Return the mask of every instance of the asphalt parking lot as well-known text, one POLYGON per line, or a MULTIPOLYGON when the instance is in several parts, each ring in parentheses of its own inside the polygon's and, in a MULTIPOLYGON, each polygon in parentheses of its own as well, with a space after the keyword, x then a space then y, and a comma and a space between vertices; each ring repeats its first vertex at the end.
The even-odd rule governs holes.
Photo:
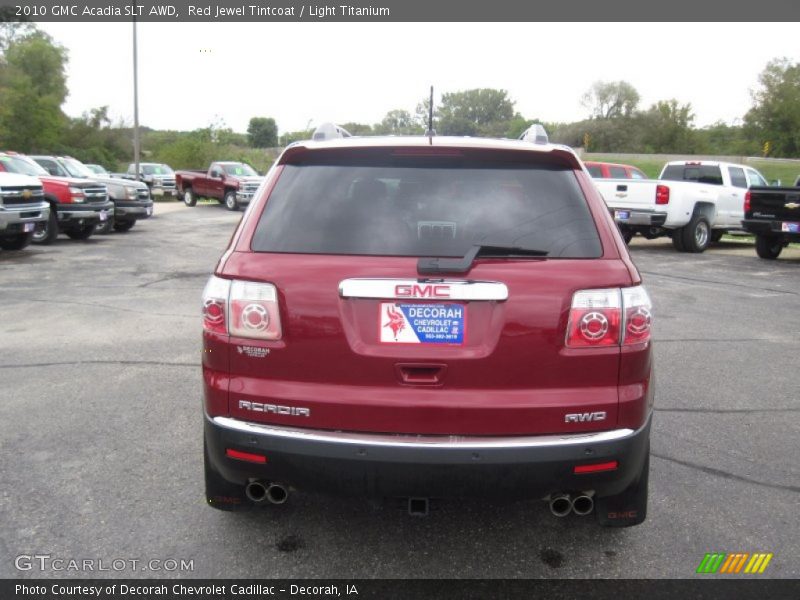
POLYGON ((0 332, 0 479, 0 577, 150 576, 295 578, 692 577, 705 552, 774 552, 774 557, 763 577, 800 577, 800 468, 799 464, 800 250, 791 250, 774 263, 758 259, 752 246, 726 242, 701 255, 680 254, 666 241, 633 240, 632 253, 654 300, 658 406, 653 427, 649 518, 642 526, 621 530, 600 529, 589 518, 554 519, 543 502, 498 503, 454 502, 439 505, 428 518, 415 518, 390 505, 296 494, 282 507, 234 515, 209 509, 203 498, 199 296, 240 215, 211 204, 189 208, 176 204, 157 204, 155 217, 128 232, 77 242, 63 236, 51 247, 34 247, 23 253, 0 253, 0 292, 4 316, 0 332), (15 557, 37 554, 68 560, 191 560, 193 569, 151 571, 131 567, 100 572, 17 570, 15 557))

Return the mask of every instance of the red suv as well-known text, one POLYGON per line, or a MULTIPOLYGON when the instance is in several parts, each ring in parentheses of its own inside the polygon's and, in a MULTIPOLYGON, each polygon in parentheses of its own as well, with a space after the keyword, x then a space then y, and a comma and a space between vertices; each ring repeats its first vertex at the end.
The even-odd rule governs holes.
POLYGON ((342 138, 296 143, 284 150, 241 222, 203 293, 203 353, 206 493, 209 505, 225 510, 285 502, 293 490, 404 498, 412 514, 427 514, 429 498, 489 496, 544 499, 556 516, 595 514, 603 526, 626 526, 640 524, 646 516, 653 386, 650 299, 602 199, 572 149, 547 142, 437 137, 342 138))

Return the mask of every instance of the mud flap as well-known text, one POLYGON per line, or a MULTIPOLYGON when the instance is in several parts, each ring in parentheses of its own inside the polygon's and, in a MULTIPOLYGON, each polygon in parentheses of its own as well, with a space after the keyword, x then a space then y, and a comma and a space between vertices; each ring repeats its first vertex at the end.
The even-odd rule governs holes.
POLYGON ((649 468, 650 452, 648 447, 646 457, 639 478, 629 487, 619 495, 600 498, 597 498, 595 507, 598 523, 605 527, 626 527, 638 525, 645 521, 647 515, 649 468))
POLYGON ((207 504, 215 509, 228 511, 250 510, 253 506, 246 496, 244 486, 235 484, 227 481, 218 473, 214 470, 208 457, 208 453, 205 440, 204 441, 204 456, 205 490, 207 504))

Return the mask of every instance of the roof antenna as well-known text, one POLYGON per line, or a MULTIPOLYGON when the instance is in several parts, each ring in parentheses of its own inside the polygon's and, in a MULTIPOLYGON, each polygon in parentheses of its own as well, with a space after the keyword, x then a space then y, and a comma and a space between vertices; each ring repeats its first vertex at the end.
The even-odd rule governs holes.
POLYGON ((427 131, 425 132, 425 136, 429 137, 429 142, 432 146, 432 137, 436 135, 436 132, 433 128, 433 103, 434 89, 431 85, 430 90, 429 112, 428 127, 427 131))

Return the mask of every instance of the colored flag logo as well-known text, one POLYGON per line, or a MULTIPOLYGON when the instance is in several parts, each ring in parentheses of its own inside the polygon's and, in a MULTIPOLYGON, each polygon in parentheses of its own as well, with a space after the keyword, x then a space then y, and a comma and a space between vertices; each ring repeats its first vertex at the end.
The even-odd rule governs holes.
POLYGON ((706 574, 757 574, 764 573, 769 563, 773 557, 773 553, 706 553, 696 571, 697 573, 706 574))

